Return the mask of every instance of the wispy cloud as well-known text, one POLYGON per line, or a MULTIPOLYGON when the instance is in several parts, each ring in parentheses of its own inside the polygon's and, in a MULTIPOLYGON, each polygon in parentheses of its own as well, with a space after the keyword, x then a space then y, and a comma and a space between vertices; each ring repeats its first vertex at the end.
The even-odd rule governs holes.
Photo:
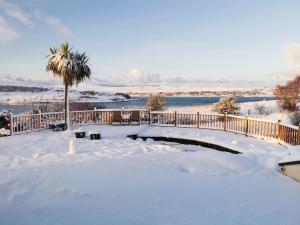
POLYGON ((19 33, 12 28, 12 27, 8 25, 5 19, 1 16, 0 17, 0 43, 4 43, 17 39, 19 37, 19 33))
MULTIPOLYGON (((49 15, 46 13, 39 10, 36 10, 32 12, 28 12, 22 9, 16 4, 11 3, 6 0, 0 0, 0 12, 2 11, 6 16, 15 19, 20 23, 28 27, 32 28, 37 22, 44 23, 48 27, 54 30, 57 34, 68 38, 72 36, 71 29, 62 22, 60 18, 53 16, 49 15)), ((3 32, 6 37, 0 37, 0 39, 6 40, 9 36, 11 40, 12 39, 17 36, 17 32, 11 27, 7 23, 4 17, 2 17, 1 26, 1 32, 3 32), (8 34, 4 33, 5 28, 8 32, 9 30, 8 34)))
POLYGON ((285 46, 285 53, 289 62, 294 66, 299 66, 300 64, 300 43, 292 43, 294 44, 289 44, 285 46))
POLYGON ((21 23, 29 27, 33 27, 34 23, 31 17, 28 13, 21 9, 15 4, 13 4, 3 0, 0 0, 0 6, 8 16, 13 18, 17 20, 21 23))
POLYGON ((71 32, 70 28, 63 24, 59 18, 51 16, 49 16, 46 18, 46 22, 48 26, 52 28, 59 34, 65 37, 69 37, 72 36, 72 32, 71 32))
POLYGON ((56 33, 60 35, 68 38, 72 36, 72 32, 70 28, 63 23, 60 19, 60 18, 48 15, 46 13, 39 10, 35 10, 34 12, 35 18, 43 22, 49 27, 55 31, 56 33))

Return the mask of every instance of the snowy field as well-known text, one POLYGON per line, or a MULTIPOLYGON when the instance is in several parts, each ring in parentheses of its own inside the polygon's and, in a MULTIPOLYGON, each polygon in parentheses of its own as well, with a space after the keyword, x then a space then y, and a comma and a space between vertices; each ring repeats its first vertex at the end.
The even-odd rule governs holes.
POLYGON ((276 143, 224 132, 190 128, 152 127, 146 125, 133 127, 87 126, 79 128, 81 130, 101 132, 103 140, 74 139, 72 131, 60 132, 45 131, 0 139, 0 225, 83 225, 101 224, 105 225, 146 224, 176 224, 180 225, 207 224, 236 224, 277 225, 281 224, 298 225, 300 220, 299 208, 300 196, 300 184, 281 174, 278 169, 277 163, 299 149, 285 147, 276 143), (136 133, 142 135, 157 135, 188 138, 221 144, 244 153, 240 156, 201 147, 140 140, 131 140, 125 136, 136 133))

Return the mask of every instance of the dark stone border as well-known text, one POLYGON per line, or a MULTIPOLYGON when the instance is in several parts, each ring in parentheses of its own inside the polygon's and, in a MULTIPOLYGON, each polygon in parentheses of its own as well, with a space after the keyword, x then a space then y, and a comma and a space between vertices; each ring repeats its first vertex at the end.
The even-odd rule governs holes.
POLYGON ((300 160, 296 160, 298 161, 292 161, 284 162, 277 164, 280 166, 293 165, 300 164, 300 160))
POLYGON ((180 138, 176 138, 159 136, 139 136, 136 134, 132 134, 134 135, 127 135, 127 137, 132 139, 135 140, 139 138, 140 138, 145 141, 145 140, 149 139, 149 138, 154 140, 155 141, 161 141, 170 142, 188 145, 193 145, 200 146, 213 149, 219 151, 228 152, 234 154, 242 154, 241 152, 234 150, 228 148, 220 145, 214 144, 196 140, 184 139, 180 138))

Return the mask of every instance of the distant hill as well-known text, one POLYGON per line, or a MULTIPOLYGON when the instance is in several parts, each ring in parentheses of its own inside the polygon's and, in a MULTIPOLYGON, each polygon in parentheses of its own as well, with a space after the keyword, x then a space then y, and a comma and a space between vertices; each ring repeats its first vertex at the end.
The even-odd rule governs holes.
POLYGON ((49 90, 48 88, 36 87, 29 87, 21 86, 5 85, 0 85, 0 92, 45 92, 49 90))

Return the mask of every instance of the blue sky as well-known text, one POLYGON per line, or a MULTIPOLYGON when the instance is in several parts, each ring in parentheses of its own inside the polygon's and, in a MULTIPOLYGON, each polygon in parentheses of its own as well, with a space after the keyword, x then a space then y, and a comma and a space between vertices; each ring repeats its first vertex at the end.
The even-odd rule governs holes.
POLYGON ((243 82, 253 82, 271 85, 277 82, 281 82, 294 76, 299 71, 300 59, 300 1, 250 1, 152 0, 126 0, 94 1, 75 0, 71 1, 57 0, 0 0, 0 76, 10 75, 24 78, 41 79, 47 79, 51 77, 44 71, 49 46, 55 46, 64 41, 69 41, 74 48, 88 53, 94 77, 110 80, 131 79, 138 82, 183 81, 187 80, 195 82, 206 80, 218 83, 226 81, 243 82))

